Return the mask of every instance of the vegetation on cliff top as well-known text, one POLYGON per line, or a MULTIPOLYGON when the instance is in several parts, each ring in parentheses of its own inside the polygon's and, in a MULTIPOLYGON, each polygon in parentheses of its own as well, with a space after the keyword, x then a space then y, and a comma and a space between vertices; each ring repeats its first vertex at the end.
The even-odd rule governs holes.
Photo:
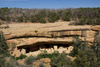
MULTIPOLYGON (((71 8, 67 9, 69 8, 65 9, 30 9, 14 8, 10 8, 4 7, 6 8, 0 8, 0 20, 7 21, 8 23, 11 22, 31 22, 36 23, 40 22, 38 23, 54 22, 59 20, 68 21, 72 20, 76 22, 73 24, 78 25, 86 25, 84 24, 91 25, 100 25, 100 10, 99 6, 98 8, 71 8)), ((1 21, 0 23, 2 23, 1 21)))

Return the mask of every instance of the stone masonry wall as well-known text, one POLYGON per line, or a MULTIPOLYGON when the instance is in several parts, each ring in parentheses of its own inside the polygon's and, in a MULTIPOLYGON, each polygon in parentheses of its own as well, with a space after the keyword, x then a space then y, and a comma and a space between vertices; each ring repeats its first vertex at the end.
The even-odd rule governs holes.
POLYGON ((28 56, 33 55, 33 56, 37 56, 39 54, 45 52, 43 51, 47 51, 47 53, 53 53, 54 51, 58 51, 60 53, 64 52, 68 54, 69 52, 70 54, 70 51, 74 48, 72 46, 66 47, 59 47, 59 48, 56 46, 53 47, 55 48, 51 48, 45 49, 46 48, 41 49, 41 48, 37 51, 26 53, 26 50, 25 49, 19 50, 16 48, 14 50, 12 54, 10 55, 15 56, 17 57, 21 55, 19 54, 24 54, 28 56))

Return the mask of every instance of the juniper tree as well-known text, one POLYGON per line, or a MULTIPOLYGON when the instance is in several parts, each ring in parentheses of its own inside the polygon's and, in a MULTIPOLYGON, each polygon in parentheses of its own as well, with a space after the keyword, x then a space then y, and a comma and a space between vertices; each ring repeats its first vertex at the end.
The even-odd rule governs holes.
POLYGON ((4 67, 5 65, 5 55, 6 57, 8 52, 8 48, 5 38, 3 36, 3 32, 1 30, 0 32, 0 67, 4 67))
POLYGON ((90 63, 87 59, 88 56, 87 55, 84 51, 80 50, 78 53, 78 55, 76 55, 76 58, 72 64, 72 66, 70 67, 90 67, 90 63))
POLYGON ((8 51, 8 47, 5 39, 3 35, 3 33, 4 32, 0 31, 0 56, 1 54, 6 55, 8 51))
POLYGON ((70 55, 74 57, 74 56, 78 55, 78 53, 80 50, 85 51, 86 51, 87 47, 88 44, 86 40, 84 41, 78 37, 76 37, 78 36, 74 37, 73 42, 73 47, 74 47, 70 54, 70 55))

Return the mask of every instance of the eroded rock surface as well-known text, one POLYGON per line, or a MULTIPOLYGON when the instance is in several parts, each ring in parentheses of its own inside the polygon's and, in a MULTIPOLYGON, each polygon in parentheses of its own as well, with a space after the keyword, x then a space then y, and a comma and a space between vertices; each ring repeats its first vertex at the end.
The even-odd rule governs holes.
MULTIPOLYGON (((78 36, 82 39, 84 40, 84 37, 91 45, 94 41, 94 37, 97 32, 100 31, 100 25, 94 26, 89 25, 81 26, 75 26, 67 25, 71 22, 58 22, 54 23, 48 23, 44 24, 36 23, 31 24, 33 23, 27 23, 13 24, 9 24, 9 27, 11 28, 3 29, 2 30, 4 33, 4 35, 7 40, 9 47, 10 45, 10 50, 12 51, 11 54, 13 54, 13 55, 17 53, 20 55, 22 48, 23 49, 27 50, 25 51, 27 52, 34 51, 38 51, 40 48, 41 47, 45 45, 45 44, 50 45, 53 45, 52 49, 53 48, 54 51, 54 46, 56 46, 60 44, 61 44, 60 47, 63 47, 61 46, 66 45, 71 46, 72 44, 73 36, 78 36), (41 46, 39 48, 39 45, 43 45, 41 46), (19 51, 20 53, 18 53, 19 51), (30 51, 27 51, 28 50, 30 51)), ((42 48, 45 49, 45 48, 46 47, 42 48)), ((50 50, 50 46, 49 47, 50 50)), ((23 51, 24 53, 24 50, 23 51)))

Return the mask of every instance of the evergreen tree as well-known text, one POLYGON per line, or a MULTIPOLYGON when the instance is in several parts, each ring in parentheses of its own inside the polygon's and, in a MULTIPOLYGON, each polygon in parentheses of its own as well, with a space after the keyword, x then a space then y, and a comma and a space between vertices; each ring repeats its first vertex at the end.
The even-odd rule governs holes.
POLYGON ((74 47, 71 53, 69 54, 74 57, 74 56, 78 55, 79 47, 81 50, 80 44, 81 46, 82 41, 83 40, 79 39, 79 37, 75 36, 77 37, 74 37, 73 43, 73 47, 74 47))
POLYGON ((67 10, 69 11, 63 13, 62 20, 66 21, 70 21, 71 15, 71 10, 67 10))
POLYGON ((66 57, 66 54, 64 53, 60 54, 58 56, 51 58, 51 66, 54 67, 70 67, 71 62, 72 62, 70 58, 66 57))
MULTIPOLYGON (((74 64, 73 65, 75 65, 77 67, 89 67, 90 65, 90 63, 87 59, 87 54, 83 51, 80 50, 78 53, 78 56, 77 54, 75 61, 74 59, 74 64)), ((75 66, 73 66, 73 67, 74 67, 75 66)))
POLYGON ((17 21, 19 22, 23 22, 23 17, 21 16, 19 17, 17 17, 17 21))
POLYGON ((98 58, 100 55, 100 39, 99 32, 97 32, 97 34, 95 36, 93 48, 98 58))
POLYGON ((58 15, 54 12, 49 12, 48 17, 48 21, 50 22, 54 22, 60 19, 60 16, 58 15))
POLYGON ((2 54, 6 55, 8 51, 8 47, 5 39, 3 36, 3 32, 1 30, 0 32, 0 54, 2 54))
POLYGON ((5 63, 5 57, 7 56, 8 50, 7 51, 8 47, 5 39, 3 36, 3 32, 1 30, 0 33, 0 67, 4 67, 5 63))

